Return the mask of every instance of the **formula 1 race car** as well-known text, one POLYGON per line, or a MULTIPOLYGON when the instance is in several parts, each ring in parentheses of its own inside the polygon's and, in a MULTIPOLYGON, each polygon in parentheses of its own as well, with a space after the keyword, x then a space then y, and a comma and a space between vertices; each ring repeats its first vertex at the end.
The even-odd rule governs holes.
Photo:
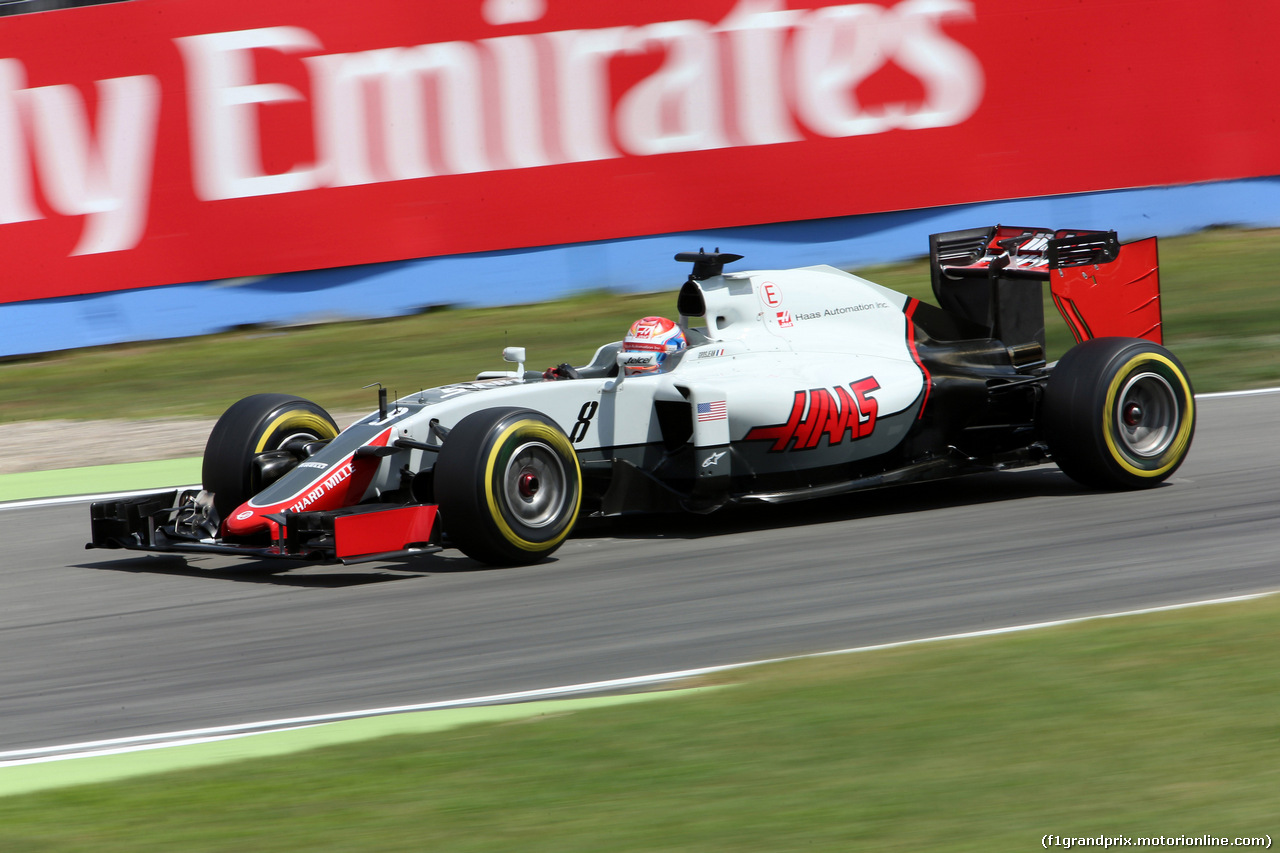
POLYGON ((457 548, 475 560, 498 565, 525 564, 547 557, 570 535, 580 515, 679 510, 706 512, 737 502, 781 503, 922 480, 1052 462, 1081 484, 1100 489, 1148 488, 1167 479, 1184 460, 1192 439, 1196 414, 1191 384, 1180 362, 1163 347, 1155 237, 1121 246, 1114 232, 992 227, 932 235, 929 248, 936 307, 827 265, 780 271, 724 272, 742 256, 718 252, 680 253, 675 260, 694 265, 675 303, 688 347, 666 358, 608 343, 584 366, 559 368, 567 380, 524 369, 524 349, 511 347, 503 355, 517 367, 396 399, 342 431, 316 403, 285 394, 257 394, 228 408, 210 434, 203 462, 203 489, 161 492, 92 504, 92 547, 353 563, 457 548), (1048 280, 1053 301, 1079 342, 1054 364, 1046 364, 1042 283, 1048 280))

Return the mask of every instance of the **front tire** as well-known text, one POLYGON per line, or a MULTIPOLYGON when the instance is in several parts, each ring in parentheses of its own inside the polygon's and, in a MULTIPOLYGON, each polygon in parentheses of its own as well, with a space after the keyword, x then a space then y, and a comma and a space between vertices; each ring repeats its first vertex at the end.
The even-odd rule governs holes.
POLYGON ((202 467, 202 488, 214 494, 214 507, 223 519, 259 491, 263 485, 255 481, 254 457, 260 453, 279 449, 287 442, 294 440, 330 440, 340 432, 333 419, 323 408, 308 400, 288 394, 268 393, 247 397, 232 405, 217 421, 206 444, 202 467))
POLYGON ((433 485, 444 528, 452 543, 472 559, 494 565, 525 565, 541 560, 557 550, 571 532, 580 511, 582 496, 581 470, 571 442, 557 424, 544 415, 528 409, 500 408, 476 412, 460 420, 444 441, 434 468, 433 485))
POLYGON ((1047 384, 1041 419, 1043 431, 1053 458, 1064 472, 1085 486, 1107 489, 1130 489, 1150 487, 1166 480, 1184 461, 1196 427, 1194 393, 1184 367, 1167 349, 1145 340, 1124 338, 1090 339, 1068 351, 1054 369, 1047 384))

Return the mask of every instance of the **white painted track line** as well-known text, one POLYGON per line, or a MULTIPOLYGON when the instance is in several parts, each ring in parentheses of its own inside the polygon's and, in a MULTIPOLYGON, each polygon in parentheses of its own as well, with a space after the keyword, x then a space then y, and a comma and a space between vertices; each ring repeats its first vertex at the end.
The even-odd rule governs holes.
POLYGON ((1198 400, 1240 397, 1248 397, 1280 393, 1280 388, 1264 388, 1239 391, 1216 392, 1197 394, 1195 396, 1198 400))

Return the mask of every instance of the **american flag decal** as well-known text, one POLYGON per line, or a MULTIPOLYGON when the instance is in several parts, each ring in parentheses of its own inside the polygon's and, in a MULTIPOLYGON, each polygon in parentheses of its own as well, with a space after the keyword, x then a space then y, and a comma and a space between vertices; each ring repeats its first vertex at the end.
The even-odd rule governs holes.
POLYGON ((711 421, 725 419, 727 415, 726 401, 715 401, 713 402, 698 403, 696 407, 697 419, 700 422, 711 421))

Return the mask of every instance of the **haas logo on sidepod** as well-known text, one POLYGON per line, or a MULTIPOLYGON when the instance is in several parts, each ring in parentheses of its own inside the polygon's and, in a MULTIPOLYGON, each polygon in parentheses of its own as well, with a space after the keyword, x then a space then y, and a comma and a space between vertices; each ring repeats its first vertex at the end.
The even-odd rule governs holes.
POLYGON ((782 452, 788 450, 808 450, 816 448, 822 436, 826 435, 828 446, 840 445, 848 434, 855 441, 873 434, 878 411, 878 402, 868 394, 881 387, 875 378, 870 376, 849 384, 848 390, 842 386, 836 386, 833 393, 826 388, 795 391, 792 408, 786 423, 754 427, 747 432, 744 441, 765 440, 774 442, 768 452, 782 452))

